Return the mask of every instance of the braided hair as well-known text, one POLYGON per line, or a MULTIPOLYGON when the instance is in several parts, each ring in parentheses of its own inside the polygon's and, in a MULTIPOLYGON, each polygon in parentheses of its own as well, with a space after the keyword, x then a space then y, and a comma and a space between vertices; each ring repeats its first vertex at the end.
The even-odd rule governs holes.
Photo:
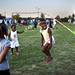
POLYGON ((0 24, 0 38, 4 38, 4 35, 6 35, 7 37, 8 33, 8 29, 6 25, 4 24, 0 24))

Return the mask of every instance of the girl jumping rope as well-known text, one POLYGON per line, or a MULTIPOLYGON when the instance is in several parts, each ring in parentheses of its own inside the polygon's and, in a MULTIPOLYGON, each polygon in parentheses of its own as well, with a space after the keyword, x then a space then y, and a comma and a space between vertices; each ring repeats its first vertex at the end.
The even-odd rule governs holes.
POLYGON ((50 63, 52 59, 51 55, 50 50, 52 47, 52 33, 50 29, 51 28, 48 28, 45 21, 43 20, 41 20, 39 24, 40 28, 41 38, 41 43, 42 51, 45 55, 46 56, 45 63, 50 63))

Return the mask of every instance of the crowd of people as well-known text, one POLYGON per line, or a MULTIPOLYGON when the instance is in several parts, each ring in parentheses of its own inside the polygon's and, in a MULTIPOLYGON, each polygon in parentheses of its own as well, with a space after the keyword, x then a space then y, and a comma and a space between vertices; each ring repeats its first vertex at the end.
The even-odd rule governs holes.
MULTIPOLYGON (((8 26, 15 24, 21 25, 19 24, 27 26, 32 25, 35 27, 33 28, 37 28, 37 26, 41 18, 24 18, 16 20, 17 19, 9 18, 2 18, 4 19, 0 19, 0 23, 6 24, 8 26)), ((50 18, 46 18, 45 20, 46 22, 50 27, 56 24, 56 23, 55 19, 50 18)))

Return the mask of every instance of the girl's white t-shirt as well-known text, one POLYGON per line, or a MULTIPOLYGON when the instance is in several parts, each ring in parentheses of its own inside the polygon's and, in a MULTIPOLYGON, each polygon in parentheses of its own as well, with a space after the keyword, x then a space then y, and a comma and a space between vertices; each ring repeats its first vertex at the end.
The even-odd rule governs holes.
POLYGON ((11 33, 10 37, 12 41, 17 41, 18 39, 17 35, 17 31, 13 31, 15 32, 11 31, 11 33))
POLYGON ((18 38, 17 33, 17 31, 13 32, 12 30, 11 32, 11 36, 10 34, 11 42, 11 48, 14 48, 19 46, 18 38))
POLYGON ((50 43, 50 39, 48 31, 48 26, 47 29, 43 30, 40 30, 40 32, 43 36, 45 41, 45 43, 50 43))

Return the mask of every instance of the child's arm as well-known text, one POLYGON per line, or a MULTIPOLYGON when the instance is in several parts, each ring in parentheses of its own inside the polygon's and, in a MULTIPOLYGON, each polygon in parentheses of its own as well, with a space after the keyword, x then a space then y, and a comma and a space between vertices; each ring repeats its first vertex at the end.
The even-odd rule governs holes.
POLYGON ((24 32, 24 30, 22 31, 17 31, 18 34, 20 34, 24 32))
POLYGON ((8 48, 4 48, 4 49, 0 54, 0 62, 1 64, 7 54, 10 48, 11 47, 6 47, 8 48))
POLYGON ((44 40, 42 33, 41 36, 41 46, 43 46, 44 40))
POLYGON ((10 38, 11 33, 9 33, 8 36, 10 38))
POLYGON ((8 35, 8 39, 11 40, 10 35, 11 37, 11 31, 8 35))

